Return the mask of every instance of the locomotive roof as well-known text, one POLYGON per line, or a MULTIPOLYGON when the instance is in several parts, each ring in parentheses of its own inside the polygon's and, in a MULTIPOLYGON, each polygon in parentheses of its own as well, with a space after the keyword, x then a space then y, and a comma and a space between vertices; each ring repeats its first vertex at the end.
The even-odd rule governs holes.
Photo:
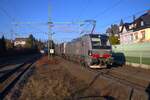
POLYGON ((104 34, 84 34, 86 35, 82 35, 85 36, 108 36, 104 34))
POLYGON ((66 42, 70 44, 74 42, 78 41, 82 39, 82 37, 88 36, 93 37, 94 36, 99 37, 97 36, 101 37, 105 37, 103 38, 109 37, 107 35, 103 34, 85 34, 82 36, 74 39, 69 42, 66 42))

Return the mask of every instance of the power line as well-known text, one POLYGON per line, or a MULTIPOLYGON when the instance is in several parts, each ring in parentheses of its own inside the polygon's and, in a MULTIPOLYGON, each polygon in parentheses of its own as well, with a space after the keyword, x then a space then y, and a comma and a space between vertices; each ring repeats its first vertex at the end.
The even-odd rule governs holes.
MULTIPOLYGON (((84 15, 87 8, 87 6, 86 8, 87 4, 90 4, 88 2, 90 1, 88 0, 87 0, 84 2, 85 4, 84 3, 81 9, 81 12, 80 12, 78 17, 76 18, 80 19, 82 19, 80 18, 84 15)), ((85 0, 83 0, 83 1, 84 1, 85 0)))
POLYGON ((100 14, 104 14, 103 15, 109 11, 116 7, 120 4, 121 4, 123 0, 118 0, 116 3, 109 7, 103 10, 103 11, 99 13, 95 16, 92 18, 94 19, 98 17, 99 17, 100 14))
MULTIPOLYGON (((4 8, 0 7, 0 9, 4 14, 5 12, 5 15, 11 20, 9 21, 13 21, 11 22, 15 21, 15 18, 10 15, 4 8)), ((14 33, 13 25, 10 30, 12 41, 13 39, 13 35, 17 35, 15 34, 14 33)))
POLYGON ((105 27, 111 25, 112 23, 116 23, 120 21, 122 19, 123 20, 128 19, 133 17, 133 15, 137 15, 144 12, 148 10, 149 9, 145 10, 139 11, 131 15, 127 16, 124 17, 118 20, 116 20, 112 22, 102 26, 100 27, 105 27))
POLYGON ((3 13, 5 13, 6 16, 12 21, 15 19, 3 8, 1 6, 0 9, 3 13))

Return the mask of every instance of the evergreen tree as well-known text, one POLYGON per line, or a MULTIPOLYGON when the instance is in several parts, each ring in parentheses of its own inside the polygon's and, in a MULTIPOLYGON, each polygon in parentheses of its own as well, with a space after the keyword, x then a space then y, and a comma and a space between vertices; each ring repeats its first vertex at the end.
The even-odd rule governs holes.
POLYGON ((4 35, 3 35, 1 39, 0 40, 0 52, 5 52, 6 50, 6 43, 4 35))
POLYGON ((14 48, 14 44, 9 40, 6 40, 6 48, 8 49, 10 49, 14 48))
POLYGON ((122 26, 124 23, 122 18, 119 25, 122 26))
POLYGON ((28 48, 36 48, 36 43, 35 39, 32 34, 30 34, 26 42, 26 43, 25 47, 28 48))

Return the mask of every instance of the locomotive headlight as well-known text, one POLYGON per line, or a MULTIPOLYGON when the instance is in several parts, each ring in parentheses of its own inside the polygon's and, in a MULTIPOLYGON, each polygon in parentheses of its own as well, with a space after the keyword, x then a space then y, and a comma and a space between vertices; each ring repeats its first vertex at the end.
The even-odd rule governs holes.
POLYGON ((88 50, 88 55, 91 56, 92 55, 92 51, 90 50, 88 50))
POLYGON ((99 54, 100 59, 102 56, 103 58, 103 56, 99 54))

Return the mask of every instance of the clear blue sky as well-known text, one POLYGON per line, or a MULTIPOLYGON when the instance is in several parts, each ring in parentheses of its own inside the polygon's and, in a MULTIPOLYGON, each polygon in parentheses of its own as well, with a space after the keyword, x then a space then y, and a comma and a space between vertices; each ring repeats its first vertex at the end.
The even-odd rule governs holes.
MULTIPOLYGON (((14 17, 16 22, 37 22, 46 23, 48 19, 48 2, 50 2, 51 10, 51 18, 53 22, 67 22, 84 20, 89 19, 93 19, 93 18, 97 20, 97 24, 96 31, 99 32, 103 33, 110 24, 117 23, 119 22, 121 18, 135 14, 137 12, 145 10, 150 8, 150 0, 0 0, 0 32, 9 32, 5 35, 9 37, 10 36, 9 31, 10 33, 12 20, 14 17)), ((44 39, 48 37, 41 32, 47 32, 47 26, 42 24, 34 24, 30 25, 20 25, 16 30, 16 32, 20 35, 25 36, 29 34, 30 33, 34 33, 34 35, 38 38, 42 38, 44 39)), ((67 40, 79 36, 78 30, 77 26, 69 27, 70 30, 68 30, 68 26, 64 25, 66 26, 57 26, 55 29, 51 30, 57 32, 54 36, 55 39, 59 41, 63 40, 67 40), (64 30, 61 29, 64 28, 64 30)), ((124 19, 126 21, 130 21, 132 17, 124 19)), ((138 16, 142 13, 140 13, 136 16, 138 16)), ((89 28, 91 27, 86 27, 89 28)))

